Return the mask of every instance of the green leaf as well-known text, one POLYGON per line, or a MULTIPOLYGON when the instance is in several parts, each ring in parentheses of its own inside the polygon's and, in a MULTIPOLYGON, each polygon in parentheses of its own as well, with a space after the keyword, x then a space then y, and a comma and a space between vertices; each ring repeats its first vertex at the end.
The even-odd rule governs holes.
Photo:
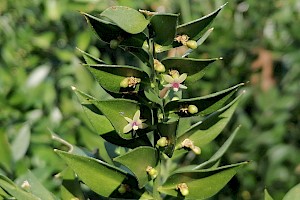
POLYGON ((123 155, 114 158, 114 161, 116 161, 127 167, 129 170, 133 172, 137 179, 139 184, 139 188, 141 188, 145 186, 151 179, 146 170, 148 166, 155 168, 156 165, 158 161, 158 154, 157 150, 151 147, 139 147, 130 151, 123 155), (143 161, 141 162, 137 162, 137 161, 142 159, 143 161))
POLYGON ((76 49, 81 52, 83 56, 83 57, 87 64, 92 64, 90 65, 95 64, 104 64, 106 63, 102 60, 98 58, 97 58, 94 56, 78 48, 76 49))
POLYGON ((60 173, 63 178, 63 180, 60 188, 61 198, 64 199, 72 199, 85 200, 84 196, 81 190, 80 183, 74 173, 72 169, 68 167, 64 171, 60 173))
POLYGON ((181 136, 177 139, 177 146, 179 146, 182 141, 187 138, 193 141, 195 146, 201 147, 209 143, 213 140, 219 135, 231 118, 238 104, 240 98, 242 94, 239 96, 229 104, 205 118, 204 120, 197 123, 193 125, 181 136))
POLYGON ((25 181, 29 181, 27 182, 29 183, 31 188, 30 190, 32 194, 41 199, 51 200, 55 200, 57 199, 50 191, 45 188, 31 171, 28 171, 26 174, 19 179, 17 180, 22 183, 25 181))
POLYGON ((14 161, 17 161, 23 158, 27 151, 30 143, 30 134, 31 136, 30 128, 29 124, 24 124, 21 129, 20 129, 18 134, 14 140, 13 141, 11 145, 11 149, 13 154, 14 161))
MULTIPOLYGON (((133 134, 127 133, 123 133, 123 129, 128 123, 125 119, 124 117, 128 117, 128 118, 132 119, 137 110, 141 109, 141 115, 140 119, 147 119, 146 123, 151 124, 151 118, 152 120, 151 112, 146 108, 144 109, 140 108, 138 102, 130 100, 124 99, 112 99, 114 100, 99 101, 93 100, 89 101, 94 104, 108 119, 111 123, 121 138, 126 139, 130 139, 134 138, 133 134)), ((137 135, 139 135, 143 133, 147 132, 147 129, 140 129, 136 131, 137 135)))
POLYGON ((148 74, 137 68, 131 66, 115 65, 110 65, 98 64, 96 65, 86 65, 87 69, 91 72, 100 85, 106 90, 115 93, 127 93, 135 91, 135 92, 141 90, 146 86, 144 85, 149 85, 149 79, 148 74), (141 83, 137 84, 138 85, 134 88, 122 88, 120 85, 121 81, 129 77, 141 78, 141 83))
POLYGON ((194 82, 200 79, 204 76, 205 72, 205 68, 210 64, 218 60, 220 60, 220 58, 206 59, 199 59, 187 58, 175 57, 172 57, 164 59, 161 62, 165 67, 167 71, 170 70, 175 70, 179 71, 180 74, 185 73, 189 74, 188 75, 187 79, 184 81, 189 82, 194 82))
POLYGON ((300 195, 300 184, 297 184, 297 185, 293 187, 293 188, 289 190, 287 194, 286 194, 282 200, 298 200, 300 195))
POLYGON ((183 99, 176 101, 171 101, 165 105, 165 112, 173 111, 178 112, 181 110, 179 109, 188 105, 193 105, 197 106, 199 112, 194 115, 199 115, 203 116, 211 113, 214 112, 223 106, 226 102, 237 90, 240 86, 244 85, 244 83, 242 83, 232 87, 212 94, 200 97, 188 99, 183 99))
POLYGON ((226 4, 223 5, 223 6, 211 13, 203 17, 193 21, 180 25, 177 28, 177 35, 182 35, 184 34, 189 36, 191 38, 189 39, 197 40, 201 37, 200 33, 211 23, 218 14, 220 11, 226 4))
POLYGON ((6 171, 11 172, 12 168, 13 161, 11 149, 10 150, 10 145, 8 141, 7 134, 5 134, 0 128, 0 144, 1 148, 0 155, 0 167, 3 167, 6 171))
POLYGON ((145 97, 146 95, 147 99, 157 104, 162 108, 163 106, 163 100, 160 98, 158 93, 154 91, 155 90, 150 87, 149 87, 144 90, 145 97))
POLYGON ((172 157, 175 147, 176 143, 176 133, 178 125, 179 120, 175 120, 177 121, 167 122, 159 123, 158 126, 158 130, 161 136, 163 137, 167 137, 169 143, 165 148, 163 152, 169 157, 172 157))
POLYGON ((273 200, 273 199, 269 193, 268 193, 267 189, 264 189, 264 200, 273 200))
POLYGON ((123 147, 134 148, 138 146, 150 146, 151 144, 149 140, 146 136, 141 136, 137 138, 133 141, 129 141, 122 138, 121 138, 115 130, 111 123, 101 112, 94 104, 92 104, 90 100, 96 100, 95 98, 81 91, 74 87, 72 87, 73 90, 76 94, 80 102, 83 106, 83 108, 91 124, 94 131, 107 141, 113 144, 118 145, 123 147))
POLYGON ((60 150, 54 150, 68 165, 78 176, 88 187, 95 192, 105 197, 109 197, 120 185, 126 178, 126 173, 117 168, 113 166, 96 159, 83 156, 74 155, 60 150))
POLYGON ((131 34, 121 29, 121 28, 114 24, 108 21, 93 16, 82 12, 82 13, 85 17, 88 23, 92 28, 94 31, 96 35, 98 35, 99 39, 109 44, 111 40, 118 40, 120 43, 120 45, 138 47, 142 47, 143 44, 146 39, 146 37, 144 33, 135 34, 131 34))
POLYGON ((173 196, 182 197, 176 189, 177 184, 186 183, 188 187, 189 193, 184 199, 205 199, 210 197, 214 195, 222 189, 230 180, 237 172, 239 168, 248 163, 248 162, 241 163, 220 167, 220 168, 204 170, 193 170, 177 171, 171 174, 167 179, 163 185, 158 188, 159 192, 167 194, 173 196))
POLYGON ((72 89, 75 93, 83 107, 83 109, 96 133, 100 135, 105 134, 114 130, 114 128, 111 124, 109 120, 104 116, 102 114, 97 107, 90 102, 90 100, 96 100, 95 98, 81 91, 74 87, 72 87, 72 89))
POLYGON ((196 170, 206 167, 208 165, 216 163, 225 153, 230 146, 232 142, 237 134, 240 128, 240 126, 235 129, 235 130, 231 135, 226 141, 218 150, 210 159, 194 167, 193 169, 196 170))
POLYGON ((38 200, 41 199, 32 194, 27 192, 20 188, 12 181, 6 177, 0 174, 0 187, 2 188, 8 193, 17 199, 24 200, 38 200))
POLYGON ((159 44, 164 46, 172 44, 174 40, 176 32, 176 28, 178 19, 178 14, 167 14, 163 13, 165 14, 157 14, 151 17, 150 22, 153 29, 155 33, 154 37, 154 41, 159 44))
POLYGON ((137 11, 131 8, 123 6, 115 6, 108 8, 101 13, 100 15, 109 19, 118 26, 125 31, 132 34, 136 34, 142 32, 147 26, 149 22, 149 21, 145 19, 144 15, 137 11))
MULTIPOLYGON (((151 68, 152 68, 153 64, 153 56, 143 49, 141 48, 127 47, 129 48, 122 48, 127 51, 139 59, 143 63, 147 66, 151 68)), ((148 75, 149 77, 150 75, 149 71, 148 73, 147 71, 148 75)))

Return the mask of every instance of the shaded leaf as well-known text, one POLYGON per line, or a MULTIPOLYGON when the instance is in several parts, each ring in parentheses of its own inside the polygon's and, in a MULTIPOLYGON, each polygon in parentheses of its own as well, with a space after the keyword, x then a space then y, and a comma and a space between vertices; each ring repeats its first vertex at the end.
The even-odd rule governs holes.
POLYGON ((55 150, 58 154, 68 165, 78 176, 89 188, 98 194, 103 195, 101 196, 109 197, 120 185, 126 178, 126 173, 117 168, 113 166, 96 159, 87 157, 70 154, 66 152, 58 150, 55 150), (106 184, 100 184, 99 180, 100 182, 106 184))
POLYGON ((151 26, 153 29, 155 33, 154 37, 154 41, 159 44, 164 46, 172 44, 174 40, 176 32, 176 28, 178 19, 178 15, 176 14, 157 14, 153 16, 152 16, 150 20, 151 26))
POLYGON ((160 62, 165 66, 167 71, 170 70, 176 70, 180 72, 180 74, 185 73, 189 74, 188 75, 187 79, 184 81, 189 82, 194 82, 202 78, 205 73, 205 68, 210 64, 220 59, 221 58, 205 59, 183 58, 179 57, 171 57, 169 58, 164 59, 160 62))
POLYGON ((62 175, 63 179, 62 183, 60 187, 60 192, 62 200, 63 199, 70 199, 75 198, 79 200, 85 200, 83 193, 82 193, 79 181, 75 175, 72 169, 68 167, 64 171, 60 173, 62 175))
POLYGON ((220 167, 220 168, 204 170, 193 170, 177 171, 171 174, 167 179, 163 185, 157 189, 161 192, 173 196, 182 197, 176 189, 177 184, 186 183, 188 187, 189 193, 184 199, 205 199, 210 197, 214 195, 224 187, 237 172, 239 168, 248 163, 248 162, 241 163, 220 167))
POLYGON ((159 123, 157 127, 159 132, 162 137, 167 137, 169 143, 165 148, 163 152, 169 157, 172 157, 175 147, 176 143, 176 135, 178 124, 179 121, 177 119, 176 121, 168 122, 159 123))
POLYGON ((20 188, 12 181, 6 177, 0 174, 0 187, 2 188, 8 193, 17 199, 24 200, 39 200, 41 199, 32 194, 27 192, 20 188))
POLYGON ((149 21, 145 19, 144 15, 137 11, 131 8, 123 6, 114 6, 109 8, 108 8, 101 13, 100 15, 109 19, 125 31, 132 34, 136 34, 142 32, 147 26, 149 22, 149 21))
POLYGON ((158 161, 158 154, 157 150, 151 147, 138 147, 122 155, 115 158, 114 157, 114 161, 116 161, 120 163, 125 166, 133 172, 137 179, 139 184, 139 188, 141 188, 145 186, 151 179, 146 170, 148 166, 155 168, 156 165, 158 161), (137 160, 141 160, 139 159, 143 159, 143 162, 137 162, 137 160))

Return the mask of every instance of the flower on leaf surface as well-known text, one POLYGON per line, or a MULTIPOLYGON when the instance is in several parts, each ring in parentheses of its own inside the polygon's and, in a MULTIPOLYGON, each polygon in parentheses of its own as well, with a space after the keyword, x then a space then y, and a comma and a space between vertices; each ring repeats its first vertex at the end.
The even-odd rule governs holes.
POLYGON ((135 131, 139 129, 143 129, 148 127, 148 125, 144 123, 142 123, 146 121, 146 119, 140 119, 140 110, 137 110, 135 114, 134 115, 133 119, 127 118, 129 117, 124 117, 125 119, 128 123, 123 129, 123 133, 127 133, 131 131, 131 130, 135 131))
POLYGON ((164 87, 171 88, 172 88, 174 92, 176 92, 180 89, 186 89, 188 88, 184 85, 180 83, 184 82, 187 77, 187 75, 188 74, 184 73, 179 76, 179 73, 172 73, 172 76, 164 74, 163 77, 166 82, 168 82, 168 84, 164 85, 164 87))

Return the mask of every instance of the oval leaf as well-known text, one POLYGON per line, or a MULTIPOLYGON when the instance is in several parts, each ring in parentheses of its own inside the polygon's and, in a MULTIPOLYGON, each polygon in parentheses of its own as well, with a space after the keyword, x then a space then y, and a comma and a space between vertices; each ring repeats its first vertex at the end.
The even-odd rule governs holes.
MULTIPOLYGON (((99 101, 91 100, 91 104, 92 103, 106 116, 113 126, 121 138, 126 139, 130 139, 135 138, 134 134, 128 133, 123 133, 123 129, 128 123, 124 117, 129 117, 127 118, 133 119, 133 117, 137 110, 141 109, 141 115, 140 119, 147 119, 146 123, 151 124, 151 120, 152 118, 150 110, 146 108, 140 108, 138 102, 130 100, 124 99, 112 99, 114 100, 99 101)), ((136 131, 137 135, 138 136, 147 132, 147 128, 145 129, 139 129, 136 131)))
POLYGON ((83 156, 74 155, 60 150, 55 150, 58 154, 68 165, 78 176, 89 188, 98 194, 103 195, 101 196, 109 197, 120 185, 126 178, 126 173, 113 166, 96 159, 83 156))
POLYGON ((117 65, 110 65, 98 64, 96 65, 86 65, 87 69, 91 72, 100 85, 106 90, 115 93, 129 93, 135 91, 135 92, 141 90, 147 85, 149 84, 149 79, 148 74, 137 68, 129 66, 117 65), (120 87, 120 83, 126 78, 128 78, 129 77, 141 78, 141 83, 138 83, 135 88, 129 87, 131 88, 124 88, 120 87))
POLYGON ((123 155, 114 158, 114 161, 116 161, 127 167, 127 168, 133 172, 137 179, 139 184, 139 188, 141 188, 145 186, 151 179, 146 170, 148 166, 155 167, 157 163, 158 159, 158 154, 157 150, 151 147, 139 147, 130 151, 123 155), (139 159, 143 159, 143 162, 137 162, 137 160, 141 160, 139 159))
POLYGON ((219 168, 206 170, 191 170, 179 171, 175 172, 167 178, 166 182, 160 187, 157 189, 161 192, 172 196, 183 197, 176 189, 177 184, 186 183, 188 187, 189 193, 184 199, 205 199, 210 197, 214 195, 222 189, 230 180, 237 172, 240 167, 248 163, 249 162, 244 162, 236 164, 225 166, 219 168))
POLYGON ((94 31, 96 35, 98 35, 99 39, 109 44, 111 40, 118 40, 120 41, 120 45, 138 47, 142 47, 143 44, 146 39, 146 38, 145 34, 141 33, 137 34, 131 34, 123 30, 118 26, 108 21, 93 16, 86 13, 82 13, 85 17, 88 23, 92 28, 94 31))
POLYGON ((144 15, 137 11, 131 8, 123 6, 114 6, 109 8, 108 8, 101 13, 100 15, 109 19, 125 31, 132 34, 136 34, 142 32, 147 26, 149 22, 149 21, 145 19, 144 15))
POLYGON ((199 59, 187 58, 175 57, 171 57, 169 58, 164 59, 160 62, 165 66, 167 71, 170 70, 176 70, 180 72, 180 74, 185 73, 189 74, 188 75, 187 79, 184 81, 189 82, 194 82, 202 78, 205 73, 205 68, 210 64, 218 60, 220 60, 220 58, 206 59, 199 59))

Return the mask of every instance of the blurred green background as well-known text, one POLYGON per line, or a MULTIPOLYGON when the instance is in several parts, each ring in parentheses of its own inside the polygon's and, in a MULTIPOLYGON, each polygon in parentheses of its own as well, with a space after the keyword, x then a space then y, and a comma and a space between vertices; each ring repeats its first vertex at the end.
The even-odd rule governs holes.
POLYGON ((73 85, 86 92, 98 97, 102 95, 100 88, 81 64, 82 60, 80 54, 76 47, 95 55, 110 63, 125 63, 130 61, 122 56, 122 50, 113 55, 108 45, 98 40, 78 11, 96 14, 113 5, 120 5, 162 12, 181 13, 180 24, 208 14, 227 2, 229 2, 213 23, 214 30, 208 39, 190 56, 196 58, 223 57, 223 60, 210 66, 205 77, 198 84, 193 86, 193 91, 188 95, 195 96, 204 95, 224 89, 240 82, 246 82, 246 94, 231 123, 215 143, 208 147, 208 151, 214 151, 230 134, 237 125, 242 124, 239 134, 222 162, 233 163, 245 160, 252 160, 251 164, 239 172, 237 176, 213 199, 261 199, 265 187, 275 199, 281 199, 290 188, 300 182, 300 48, 300 28, 297 24, 300 20, 300 2, 296 0, 267 0, 263 1, 247 0, 144 0, 137 1, 122 0, 17 0, 1 0, 0 7, 0 174, 4 174, 19 183, 29 168, 52 192, 57 193, 60 180, 52 177, 64 168, 64 164, 53 152, 53 148, 58 148, 59 144, 51 140, 50 129, 71 143, 93 151, 101 144, 100 139, 90 128, 75 97, 70 88, 73 85))

